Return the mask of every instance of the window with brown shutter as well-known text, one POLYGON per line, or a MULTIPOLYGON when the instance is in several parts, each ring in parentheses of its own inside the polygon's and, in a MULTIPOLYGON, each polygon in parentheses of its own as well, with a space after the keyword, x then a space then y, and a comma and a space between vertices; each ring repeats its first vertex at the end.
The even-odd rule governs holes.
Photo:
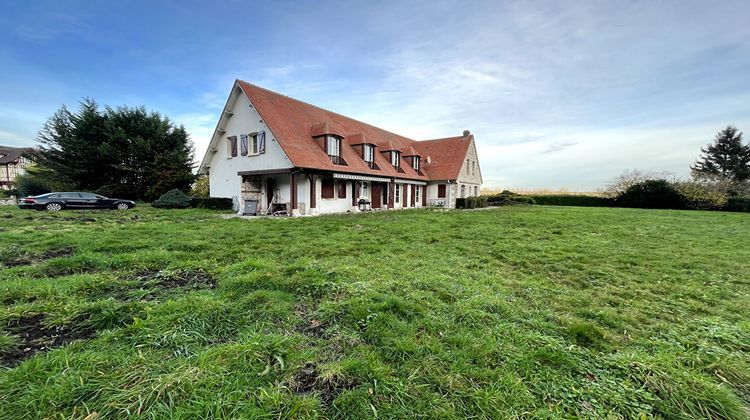
POLYGON ((326 198, 334 198, 334 182, 332 178, 331 178, 322 179, 321 193, 321 197, 325 199, 326 198))
POLYGON ((232 136, 228 137, 228 146, 231 157, 235 157, 238 155, 237 142, 237 136, 232 136))
POLYGON ((339 181, 338 184, 338 198, 342 199, 347 197, 347 191, 346 193, 347 188, 346 181, 339 181))
POLYGON ((446 185, 444 184, 439 184, 438 187, 438 198, 446 198, 446 185))

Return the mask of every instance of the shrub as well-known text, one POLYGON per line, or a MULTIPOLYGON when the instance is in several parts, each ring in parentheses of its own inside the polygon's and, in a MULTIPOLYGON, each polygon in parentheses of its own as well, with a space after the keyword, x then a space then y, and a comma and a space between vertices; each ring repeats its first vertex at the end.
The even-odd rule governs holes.
POLYGON ((39 177, 27 174, 17 176, 14 182, 14 189, 18 191, 18 195, 22 197, 31 196, 47 193, 53 191, 49 184, 39 177))
POLYGON ((486 197, 478 196, 480 197, 476 197, 458 198, 456 200, 456 209, 462 209, 483 208, 488 206, 488 202, 486 197))
POLYGON ((191 200, 191 206, 197 208, 217 210, 229 210, 233 209, 233 202, 231 198, 207 197, 193 197, 191 200))
POLYGON ((713 182, 687 181, 675 183, 674 186, 681 196, 685 207, 689 209, 708 210, 718 210, 724 208, 727 204, 729 196, 727 185, 713 182))
POLYGON ((606 187, 603 192, 610 197, 615 197, 625 192, 629 187, 649 180, 660 179, 675 179, 676 177, 673 173, 666 171, 655 171, 631 170, 630 171, 626 171, 612 180, 606 187))
POLYGON ((474 196, 476 197, 468 197, 467 200, 470 206, 470 208, 484 208, 488 206, 488 201, 486 197, 478 196, 474 196))
POLYGON ((614 200, 610 198, 606 197, 583 195, 573 195, 559 194, 557 195, 545 195, 533 196, 533 199, 536 204, 543 205, 571 206, 592 207, 609 207, 614 205, 614 200))
POLYGON ((190 196, 195 197, 204 198, 202 197, 208 198, 210 195, 209 176, 204 175, 197 178, 197 179, 192 186, 190 192, 190 196))
POLYGON ((164 194, 151 204, 153 207, 162 208, 187 208, 191 206, 191 199, 185 193, 178 189, 173 189, 164 194))
POLYGON ((528 196, 524 196, 504 189, 501 193, 489 196, 486 197, 489 206, 500 206, 522 204, 534 204, 534 199, 528 196))
POLYGON ((728 199, 726 204, 722 210, 740 212, 750 212, 750 197, 733 197, 728 199))
POLYGON ((615 204, 626 207, 662 209, 681 209, 685 208, 684 202, 682 197, 675 187, 664 179, 660 180, 648 180, 633 185, 629 187, 622 193, 617 196, 615 204))

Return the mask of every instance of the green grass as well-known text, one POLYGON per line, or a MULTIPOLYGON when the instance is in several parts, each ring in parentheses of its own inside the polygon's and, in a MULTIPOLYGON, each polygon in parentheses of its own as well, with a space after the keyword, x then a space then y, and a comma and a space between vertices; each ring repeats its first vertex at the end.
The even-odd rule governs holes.
POLYGON ((747 418, 750 395, 750 215, 712 212, 528 206, 461 212, 406 211, 296 219, 224 220, 211 211, 139 208, 128 212, 65 212, 51 214, 0 207, 0 353, 7 366, 0 369, 0 418, 47 417, 83 417, 95 411, 104 418, 131 416, 201 418, 219 417, 442 418, 561 418, 747 418), (6 361, 25 344, 24 327, 47 333, 33 343, 48 340, 50 349, 19 361, 6 361))

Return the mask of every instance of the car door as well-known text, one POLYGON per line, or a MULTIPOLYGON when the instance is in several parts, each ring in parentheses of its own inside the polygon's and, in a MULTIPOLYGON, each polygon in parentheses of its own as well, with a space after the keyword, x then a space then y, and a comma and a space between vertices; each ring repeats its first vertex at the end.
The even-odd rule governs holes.
POLYGON ((79 193, 68 192, 66 193, 62 193, 58 194, 58 196, 67 208, 73 208, 71 209, 79 208, 84 208, 84 203, 79 193))
POLYGON ((82 207, 89 208, 101 208, 100 202, 101 202, 100 196, 90 193, 80 193, 81 199, 82 207))

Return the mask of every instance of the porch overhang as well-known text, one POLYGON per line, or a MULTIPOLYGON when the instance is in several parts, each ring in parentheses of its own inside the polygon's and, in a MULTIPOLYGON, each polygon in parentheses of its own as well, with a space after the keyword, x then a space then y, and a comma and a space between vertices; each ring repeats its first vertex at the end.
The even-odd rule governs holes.
POLYGON ((240 176, 267 175, 282 174, 289 174, 292 172, 292 168, 287 169, 283 169, 263 170, 241 171, 240 170, 237 174, 240 176))
POLYGON ((340 179, 360 181, 365 181, 380 182, 389 183, 391 182, 399 184, 427 185, 427 183, 423 181, 413 180, 399 179, 384 177, 379 177, 363 175, 352 174, 344 173, 333 173, 333 179, 340 179))
POLYGON ((394 179, 393 183, 400 184, 404 184, 423 185, 427 185, 427 183, 423 181, 414 180, 398 179, 394 179))
POLYGON ((341 179, 361 181, 384 182, 391 182, 391 178, 370 176, 353 174, 341 173, 334 173, 333 178, 337 179, 341 179))

